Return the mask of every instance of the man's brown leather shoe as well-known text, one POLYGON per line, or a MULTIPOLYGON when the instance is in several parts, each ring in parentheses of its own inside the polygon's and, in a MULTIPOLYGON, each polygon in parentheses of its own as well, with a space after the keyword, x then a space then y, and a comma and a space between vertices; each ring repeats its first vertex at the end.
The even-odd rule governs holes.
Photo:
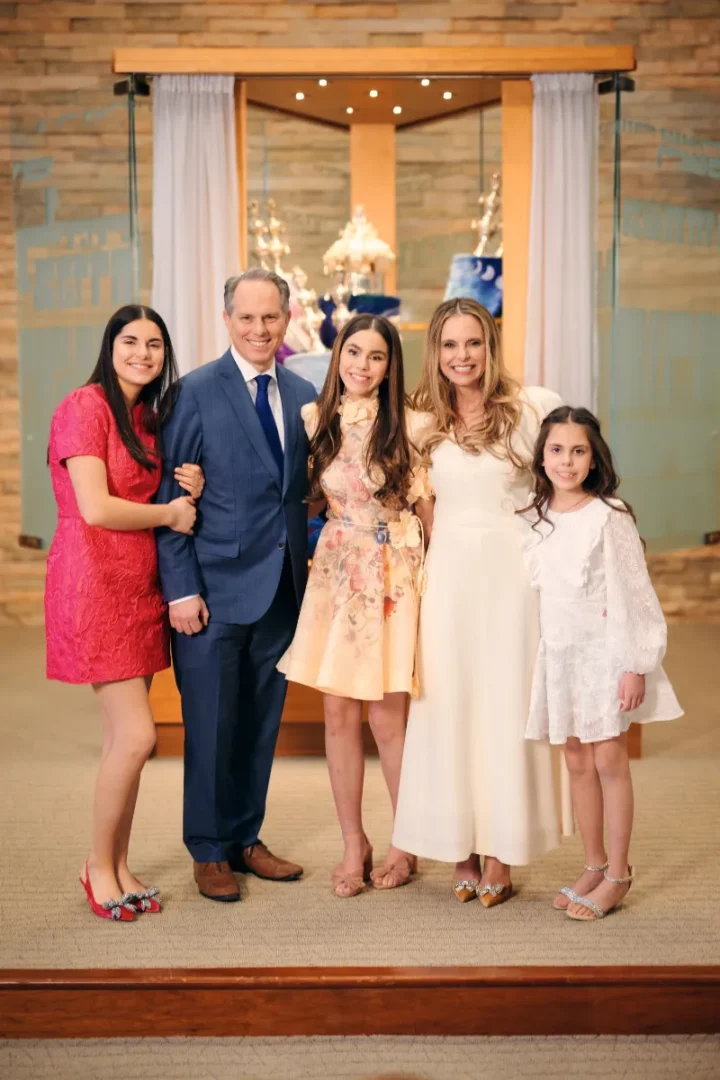
POLYGON ((227 903, 235 902, 241 899, 237 883, 227 861, 209 862, 201 862, 193 861, 194 875, 200 894, 209 899, 220 902, 227 903))
POLYGON ((304 873, 302 866, 276 856, 259 840, 257 843, 242 850, 238 858, 230 860, 230 865, 234 871, 241 873, 249 872, 262 879, 276 881, 295 881, 304 873))

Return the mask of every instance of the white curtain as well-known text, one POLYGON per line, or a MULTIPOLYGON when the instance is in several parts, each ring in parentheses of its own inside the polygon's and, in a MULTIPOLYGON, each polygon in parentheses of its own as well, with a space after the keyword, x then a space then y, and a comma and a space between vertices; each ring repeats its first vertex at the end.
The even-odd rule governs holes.
POLYGON ((154 147, 153 180, 153 274, 152 305, 168 323, 181 374, 220 356, 227 347, 227 332, 222 320, 223 286, 228 276, 239 272, 238 199, 236 162, 233 76, 189 76, 163 75, 153 81, 154 147))
POLYGON ((589 74, 533 75, 533 151, 525 367, 525 384, 544 385, 560 394, 567 404, 595 409, 596 396, 595 273, 597 134, 597 103, 593 76, 589 74))

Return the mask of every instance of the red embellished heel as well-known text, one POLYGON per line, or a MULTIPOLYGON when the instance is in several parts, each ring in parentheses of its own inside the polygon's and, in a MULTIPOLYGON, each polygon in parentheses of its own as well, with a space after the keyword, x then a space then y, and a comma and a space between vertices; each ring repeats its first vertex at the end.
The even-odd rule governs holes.
POLYGON ((125 894, 118 900, 112 899, 99 904, 95 899, 89 876, 87 861, 84 868, 85 878, 78 878, 84 889, 91 909, 96 916, 115 921, 135 921, 135 910, 130 904, 131 894, 125 894))
POLYGON ((144 892, 128 894, 129 900, 129 904, 136 913, 158 913, 162 910, 159 897, 159 891, 156 887, 150 886, 144 892))

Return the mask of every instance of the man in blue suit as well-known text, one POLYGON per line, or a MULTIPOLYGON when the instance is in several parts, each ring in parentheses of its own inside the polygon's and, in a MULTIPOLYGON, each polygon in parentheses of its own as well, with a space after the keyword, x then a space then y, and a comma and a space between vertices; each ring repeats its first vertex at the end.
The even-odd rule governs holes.
POLYGON ((161 582, 170 613, 174 667, 182 702, 185 737, 184 838, 194 862, 194 875, 201 895, 221 902, 241 899, 233 870, 279 881, 297 880, 304 868, 272 854, 260 839, 273 757, 287 685, 275 666, 292 639, 307 578, 307 476, 308 442, 300 414, 301 407, 316 397, 313 385, 274 362, 289 321, 289 288, 283 279, 267 270, 253 269, 228 280, 225 287, 225 318, 232 346, 220 359, 194 370, 180 381, 176 406, 163 433, 164 473, 157 500, 167 503, 178 493, 172 472, 177 462, 200 462, 207 479, 193 537, 158 529, 157 542, 161 582))

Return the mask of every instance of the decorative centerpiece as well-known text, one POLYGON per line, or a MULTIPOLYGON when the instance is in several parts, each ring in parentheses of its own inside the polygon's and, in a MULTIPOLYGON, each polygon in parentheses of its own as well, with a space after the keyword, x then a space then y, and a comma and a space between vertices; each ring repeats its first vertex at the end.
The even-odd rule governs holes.
POLYGON ((478 197, 482 216, 472 221, 472 228, 478 232, 478 243, 472 254, 453 256, 445 295, 445 299, 468 297, 476 300, 488 309, 495 318, 502 314, 502 259, 501 180, 499 174, 493 174, 490 194, 478 197))
POLYGON ((389 316, 399 314, 399 298, 383 294, 383 273, 396 257, 390 246, 379 237, 375 228, 368 220, 362 206, 358 206, 350 220, 323 257, 324 272, 334 277, 334 284, 321 303, 327 317, 321 332, 322 340, 330 347, 337 333, 348 320, 353 312, 364 312, 389 316))
POLYGON ((353 295, 375 292, 382 292, 382 273, 390 263, 395 261, 395 255, 387 243, 379 238, 376 230, 368 220, 362 206, 358 206, 352 218, 341 232, 338 239, 328 250, 323 257, 323 263, 326 274, 342 273, 353 295))

